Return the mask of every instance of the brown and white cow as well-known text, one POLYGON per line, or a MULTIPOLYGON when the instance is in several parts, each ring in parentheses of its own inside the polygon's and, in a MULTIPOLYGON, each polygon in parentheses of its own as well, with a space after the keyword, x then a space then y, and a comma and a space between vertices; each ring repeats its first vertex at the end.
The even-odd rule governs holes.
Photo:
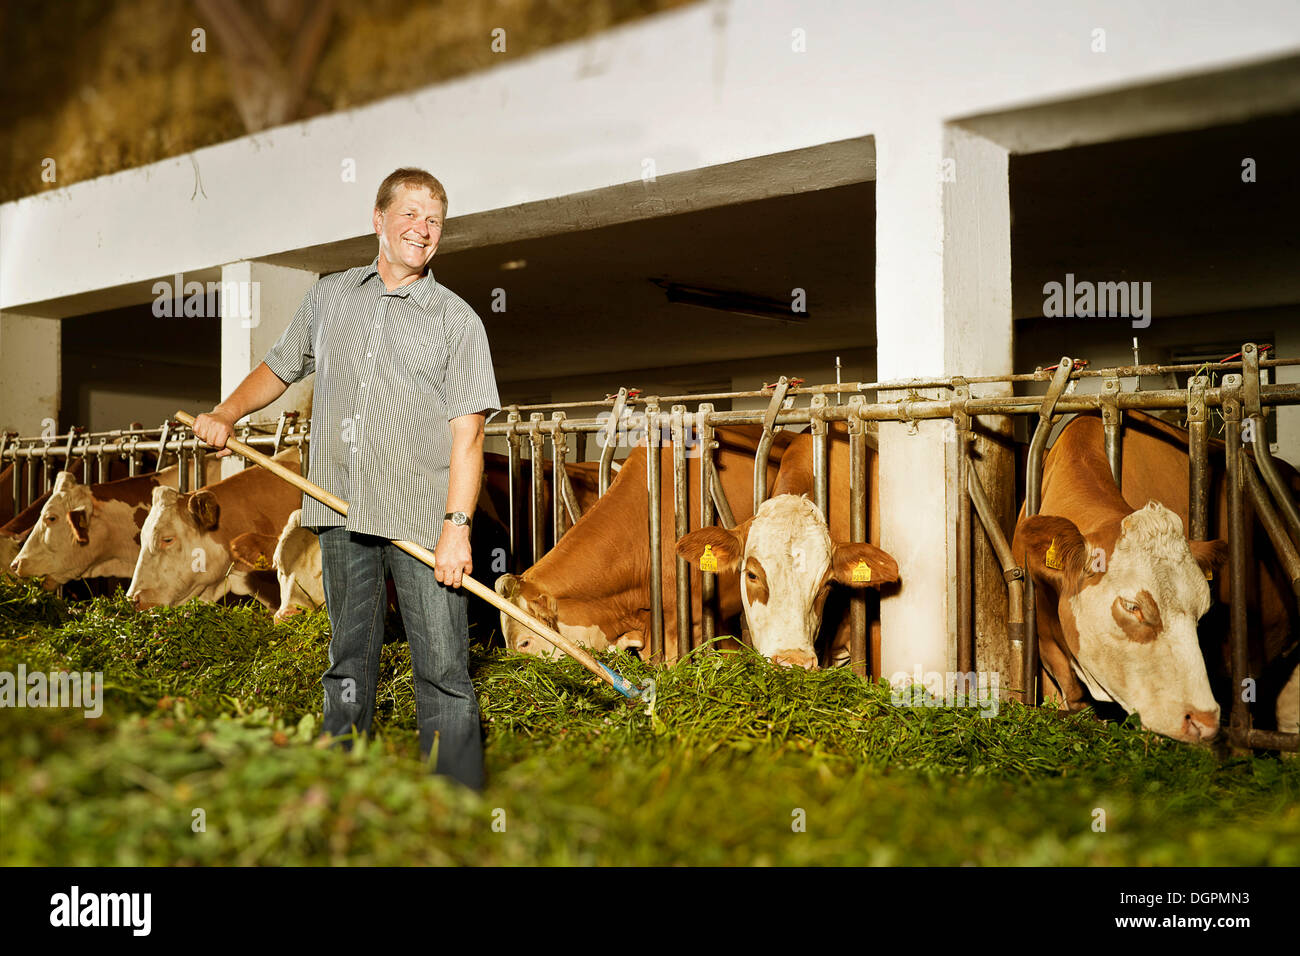
MULTIPOLYGON (((278 536, 292 512, 300 507, 302 494, 297 488, 266 470, 250 467, 224 480, 191 493, 181 494, 171 487, 154 488, 150 510, 141 531, 141 548, 127 595, 140 609, 158 605, 173 606, 194 598, 214 602, 226 594, 251 595, 272 609, 279 607, 277 582, 271 570, 246 572, 235 568, 229 545, 237 536, 249 531, 278 536)), ((298 451, 295 447, 275 456, 275 460, 296 473, 300 469, 298 451)))
MULTIPOLYGON (((832 587, 837 583, 847 587, 872 588, 899 580, 895 559, 879 548, 879 511, 876 452, 867 444, 868 526, 875 543, 849 544, 850 504, 848 493, 849 453, 847 427, 833 422, 828 433, 829 528, 807 496, 813 492, 812 460, 814 437, 808 432, 794 438, 783 457, 772 495, 755 516, 731 530, 704 527, 681 538, 676 552, 697 566, 707 546, 718 563, 718 572, 740 570, 744 608, 753 647, 777 663, 814 667, 818 664, 817 644, 823 644, 827 663, 837 665, 849 662, 850 623, 847 600, 832 587)), ((879 649, 878 618, 872 618, 872 644, 879 649)))
POLYGON ((297 509, 290 516, 278 537, 256 532, 246 532, 232 539, 230 549, 236 569, 245 572, 274 569, 279 583, 279 605, 274 616, 276 620, 284 620, 301 611, 322 607, 325 603, 321 551, 317 534, 301 525, 301 509, 297 509))
POLYGON ((1101 421, 1096 415, 1079 415, 1064 428, 1045 460, 1040 515, 1018 522, 1012 549, 1042 588, 1036 603, 1041 655, 1049 693, 1071 709, 1085 704, 1085 687, 1095 700, 1116 702, 1129 713, 1137 712, 1146 728, 1183 741, 1209 740, 1219 732, 1220 706, 1213 694, 1198 636, 1198 621, 1212 605, 1208 573, 1226 590, 1225 541, 1189 541, 1186 435, 1152 416, 1129 412, 1123 433, 1123 493, 1115 486, 1104 451, 1101 421))
POLYGON ((176 481, 175 467, 159 472, 90 485, 81 485, 71 471, 58 472, 52 491, 40 502, 22 511, 5 529, 26 535, 23 544, 12 560, 11 571, 21 577, 44 577, 44 587, 51 589, 75 579, 94 577, 130 578, 139 554, 139 533, 148 513, 153 489, 163 483, 176 481))
MULTIPOLYGON (((580 645, 596 650, 645 646, 649 641, 650 623, 648 521, 646 449, 641 445, 626 458, 608 490, 543 559, 520 575, 504 574, 496 580, 496 591, 580 645)), ((759 425, 717 428, 716 468, 737 523, 752 515, 753 457, 761 431, 759 425)), ((661 584, 664 596, 664 627, 666 659, 673 662, 677 656, 677 625, 674 599, 676 574, 672 481, 670 477, 661 483, 660 516, 662 551, 661 584)), ((500 623, 510 649, 545 656, 558 655, 549 643, 504 614, 500 623)), ((721 619, 735 618, 741 610, 740 586, 734 576, 724 575, 717 580, 721 619)), ((770 490, 792 435, 780 431, 775 437, 768 465, 767 483, 770 490)), ((693 567, 691 574, 694 625, 692 643, 699 638, 701 572, 693 567)), ((688 472, 690 479, 690 514, 699 519, 699 469, 692 460, 688 472)), ((661 475, 672 475, 671 448, 660 449, 661 475)))

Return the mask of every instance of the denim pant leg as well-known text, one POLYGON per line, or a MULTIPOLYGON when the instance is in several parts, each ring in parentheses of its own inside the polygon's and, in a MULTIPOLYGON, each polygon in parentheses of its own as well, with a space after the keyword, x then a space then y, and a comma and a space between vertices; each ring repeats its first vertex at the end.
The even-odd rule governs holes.
POLYGON ((330 666, 322 679, 324 690, 323 731, 336 736, 350 733, 353 726, 362 734, 368 731, 372 720, 377 689, 379 662, 383 644, 386 606, 385 564, 385 539, 356 534, 341 526, 324 529, 319 535, 322 557, 323 582, 331 628, 329 655, 330 666))
POLYGON ((438 583, 433 569, 391 546, 388 558, 411 651, 421 754, 427 755, 432 748, 436 731, 439 743, 435 772, 453 777, 471 789, 482 790, 484 777, 480 712, 468 669, 468 593, 438 583))

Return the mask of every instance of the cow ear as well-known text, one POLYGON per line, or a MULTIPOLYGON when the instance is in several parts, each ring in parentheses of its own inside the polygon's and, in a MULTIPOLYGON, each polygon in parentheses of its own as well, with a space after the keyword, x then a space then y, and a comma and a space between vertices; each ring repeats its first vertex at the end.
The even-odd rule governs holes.
POLYGON ((1038 515, 1022 520, 1016 532, 1016 557, 1027 562, 1030 574, 1037 580, 1047 583, 1059 592, 1065 582, 1075 582, 1086 570, 1088 553, 1087 542, 1073 522, 1063 517, 1038 515))
POLYGON ((750 518, 732 530, 716 527, 703 527, 684 536, 676 543, 676 553, 698 568, 705 554, 711 554, 716 560, 715 572, 736 571, 744 554, 749 529, 753 519, 750 518))
POLYGON ((852 587, 877 587, 882 584, 898 581, 898 568, 895 559, 885 551, 868 543, 842 543, 835 546, 828 575, 837 583, 852 587))
POLYGON ((85 506, 67 511, 67 519, 72 529, 73 535, 78 545, 84 546, 89 543, 88 533, 89 521, 89 512, 85 506))
POLYGON ((1214 572, 1221 569, 1226 562, 1228 555, 1228 543, 1220 539, 1205 541, 1189 540, 1189 547, 1192 555, 1208 579, 1212 579, 1214 572))
POLYGON ((520 588, 520 578, 516 575, 507 573, 499 576, 494 583, 494 589, 498 595, 508 600, 512 600, 518 595, 520 588))
POLYGON ((200 490, 190 495, 188 503, 188 509, 201 531, 212 531, 217 529, 219 522, 220 507, 214 495, 210 492, 200 490))
POLYGON ((236 569, 244 572, 272 570, 273 566, 273 557, 276 540, 273 536, 254 532, 246 532, 234 538, 229 547, 236 569))

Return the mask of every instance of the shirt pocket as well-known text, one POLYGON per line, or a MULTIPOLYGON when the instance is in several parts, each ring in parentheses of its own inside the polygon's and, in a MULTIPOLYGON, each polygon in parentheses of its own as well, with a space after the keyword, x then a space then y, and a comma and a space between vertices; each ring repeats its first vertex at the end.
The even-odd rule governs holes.
POLYGON ((423 394, 435 394, 441 397, 446 377, 448 355, 445 343, 435 339, 415 339, 401 352, 401 365, 411 387, 423 394))

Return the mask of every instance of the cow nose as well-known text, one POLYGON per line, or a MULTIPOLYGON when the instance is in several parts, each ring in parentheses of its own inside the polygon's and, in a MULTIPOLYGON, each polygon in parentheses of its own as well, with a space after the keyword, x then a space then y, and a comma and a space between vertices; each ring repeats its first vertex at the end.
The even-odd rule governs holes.
POLYGON ((1217 734, 1219 727, 1219 713, 1217 709, 1210 711, 1202 711, 1189 708, 1184 717, 1184 735, 1190 739, 1207 741, 1213 739, 1217 734))
POLYGON ((773 663, 783 666, 798 666, 809 670, 816 669, 817 665, 816 655, 812 651, 797 649, 778 650, 772 657, 773 663))
POLYGON ((17 558, 10 563, 9 567, 11 572, 16 575, 21 576, 20 563, 17 558))
POLYGON ((283 608, 277 611, 274 615, 274 619, 281 622, 285 621, 289 618, 298 614, 303 610, 300 606, 294 605, 287 608, 283 608))

